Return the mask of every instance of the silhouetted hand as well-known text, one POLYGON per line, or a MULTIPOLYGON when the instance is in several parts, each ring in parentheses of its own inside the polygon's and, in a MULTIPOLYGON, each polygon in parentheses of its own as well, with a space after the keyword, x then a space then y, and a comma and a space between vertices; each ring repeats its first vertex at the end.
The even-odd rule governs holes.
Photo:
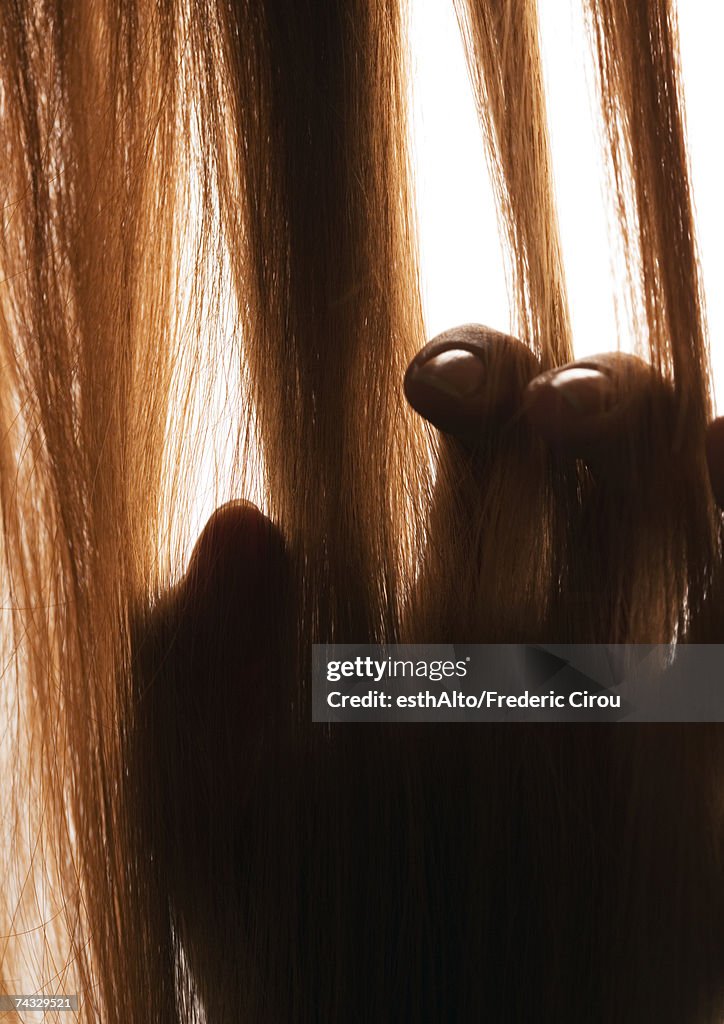
MULTIPOLYGON (((530 349, 514 338, 477 325, 465 325, 443 333, 427 344, 410 364, 405 379, 405 395, 413 408, 436 427, 472 447, 487 430, 524 417, 550 448, 568 456, 583 458, 595 471, 621 477, 629 471, 640 471, 657 459, 670 460, 675 453, 673 396, 670 385, 638 357, 622 353, 609 353, 593 356, 542 373, 530 349)), ((713 492, 718 504, 724 504, 724 417, 711 422, 707 432, 706 453, 713 492)))
POLYGON ((543 371, 534 355, 519 340, 482 326, 468 325, 449 330, 429 342, 410 363, 404 381, 405 394, 412 408, 442 432, 439 515, 433 502, 430 544, 424 565, 439 547, 442 555, 423 581, 423 594, 434 594, 426 632, 435 628, 435 616, 447 603, 458 615, 441 613, 444 634, 462 630, 460 612, 477 603, 467 633, 508 641, 541 630, 543 637, 561 642, 668 642, 681 625, 675 608, 686 602, 688 639, 719 640, 724 614, 724 570, 715 565, 711 584, 703 586, 698 557, 717 559, 711 516, 713 500, 724 506, 724 419, 715 420, 705 429, 678 404, 672 385, 640 358, 622 353, 606 353, 543 371), (537 564, 551 577, 549 597, 544 582, 522 613, 516 606, 516 595, 526 593, 526 578, 507 579, 505 566, 537 564), (480 569, 464 595, 455 593, 449 580, 465 581, 471 559, 480 569), (525 525, 545 517, 552 531, 540 536, 525 525), (453 507, 460 550, 455 551, 449 523, 453 507), (433 537, 440 527, 445 541, 437 545, 433 537), (544 614, 537 623, 534 605, 544 614))
MULTIPOLYGON (((624 353, 605 353, 542 372, 533 353, 517 339, 481 326, 467 325, 443 333, 424 346, 409 366, 404 383, 405 397, 419 414, 474 455, 481 441, 514 424, 524 424, 561 460, 583 459, 595 481, 620 496, 633 487, 664 486, 677 461, 688 456, 679 451, 672 387, 641 359, 624 353)), ((259 639, 274 596, 259 592, 258 582, 266 578, 265 565, 272 556, 279 573, 284 542, 275 527, 253 505, 242 501, 229 503, 216 511, 201 534, 181 588, 199 614, 215 616, 213 609, 236 608, 245 627, 229 625, 232 632, 259 639), (249 630, 249 608, 255 623, 249 630)), ((724 507, 724 417, 712 421, 706 432, 706 457, 714 500, 724 507)))

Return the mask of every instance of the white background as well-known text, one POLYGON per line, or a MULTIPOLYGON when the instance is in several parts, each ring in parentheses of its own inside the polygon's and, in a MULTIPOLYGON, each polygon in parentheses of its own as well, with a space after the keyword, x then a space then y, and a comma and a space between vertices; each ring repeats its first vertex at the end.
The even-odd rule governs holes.
MULTIPOLYGON (((478 322, 506 331, 511 325, 494 202, 459 34, 451 0, 411 0, 411 40, 413 71, 413 157, 415 163, 422 278, 428 337, 462 322, 478 322)), ((614 282, 622 280, 614 265, 615 246, 609 232, 610 220, 590 49, 583 24, 583 0, 539 0, 540 23, 558 209, 577 357, 632 346, 625 324, 617 325, 615 302, 624 298, 614 282)), ((721 295, 724 266, 724 206, 721 187, 721 41, 724 36, 724 5, 708 0, 680 0, 679 15, 683 75, 694 195, 706 293, 716 391, 724 412, 724 302, 721 295)))

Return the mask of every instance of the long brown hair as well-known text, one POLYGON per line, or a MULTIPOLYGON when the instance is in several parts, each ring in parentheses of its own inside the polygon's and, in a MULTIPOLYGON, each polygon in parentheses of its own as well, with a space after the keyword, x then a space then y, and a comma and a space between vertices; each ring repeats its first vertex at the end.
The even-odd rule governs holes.
MULTIPOLYGON (((703 439, 710 406, 706 338, 682 122, 675 21, 670 0, 587 0, 611 170, 643 352, 664 380, 639 436, 620 451, 638 485, 623 493, 547 449, 522 422, 482 440, 474 453, 418 422, 402 399, 403 370, 423 342, 406 121, 405 5, 374 0, 254 0, 127 2, 9 0, 0 11, 0 87, 3 219, 0 250, 0 499, 2 507, 5 821, 2 982, 27 976, 83 992, 82 1020, 393 1020, 562 1019, 714 1021, 721 1012, 721 915, 717 730, 663 729, 374 730, 313 728, 309 720, 308 655, 312 641, 404 640, 658 642, 717 633, 707 596, 718 584, 718 525, 705 478, 703 439), (270 558, 260 578, 242 556, 202 587, 193 568, 175 588, 194 495, 209 448, 229 437, 237 462, 216 497, 258 496, 275 529, 259 542, 270 558), (665 470, 648 454, 661 443, 672 453, 665 470)), ((498 201, 520 337, 531 351, 521 381, 574 356, 553 193, 534 0, 456 2, 498 201)))

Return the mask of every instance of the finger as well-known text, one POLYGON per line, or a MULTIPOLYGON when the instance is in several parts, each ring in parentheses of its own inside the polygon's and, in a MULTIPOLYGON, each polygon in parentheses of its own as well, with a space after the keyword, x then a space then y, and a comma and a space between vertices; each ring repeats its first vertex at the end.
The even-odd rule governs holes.
POLYGON ((707 536, 708 501, 702 491, 704 468, 701 434, 679 431, 674 389, 652 367, 636 357, 618 352, 595 356, 540 375, 528 387, 522 404, 531 427, 561 456, 560 465, 577 458, 585 463, 567 516, 570 550, 575 554, 568 562, 562 596, 554 608, 550 626, 555 636, 573 629, 585 642, 666 642, 677 630, 675 609, 685 593, 680 567, 686 564, 691 536, 707 536))
POLYGON ((262 749, 272 728, 279 734, 283 724, 284 687, 279 667, 280 637, 286 622, 289 568, 282 534, 260 510, 248 502, 233 501, 215 510, 200 535, 177 593, 176 612, 172 621, 174 644, 168 663, 174 708, 184 752, 178 759, 188 761, 190 774, 184 776, 184 802, 194 804, 197 821, 221 812, 212 795, 226 793, 223 772, 236 779, 236 796, 241 804, 261 763, 262 749), (206 757, 208 745, 214 744, 215 757, 206 757))
POLYGON ((519 410, 523 389, 540 367, 532 353, 518 340, 485 327, 470 325, 445 332, 426 345, 409 366, 405 382, 406 397, 416 411, 443 432, 438 449, 433 496, 426 523, 427 535, 420 569, 407 606, 406 634, 425 642, 444 641, 454 635, 459 642, 510 642, 535 632, 545 601, 539 590, 549 585, 541 573, 532 583, 530 565, 539 561, 540 543, 538 524, 546 520, 549 491, 547 484, 548 447, 533 433, 519 410))
POLYGON ((255 599, 258 606, 259 590, 269 583, 279 562, 283 545, 279 532, 267 517, 252 503, 241 500, 227 502, 215 510, 202 531, 193 550, 183 584, 189 600, 196 603, 210 600, 216 604, 245 598, 247 606, 255 599))
POLYGON ((226 681, 226 686, 240 684, 245 717, 249 718, 258 704, 269 699, 268 680, 273 676, 280 631, 283 627, 281 612, 288 595, 288 564, 282 536, 273 523, 252 504, 244 501, 233 501, 218 508, 209 519, 196 544, 181 589, 184 623, 190 634, 190 656, 202 674, 226 681))
POLYGON ((410 405, 422 416, 443 432, 454 435, 466 441, 474 441, 486 427, 513 417, 517 411, 524 388, 539 368, 536 359, 526 346, 514 338, 480 325, 464 325, 447 331, 437 336, 422 349, 409 365, 404 382, 405 394, 410 405))
POLYGON ((724 417, 720 417, 711 422, 707 428, 706 441, 706 457, 712 491, 715 499, 719 506, 724 507, 724 417))
POLYGON ((659 439, 662 422, 670 424, 671 389, 650 366, 637 357, 622 353, 607 353, 569 364, 539 375, 528 384, 523 399, 523 407, 530 424, 550 445, 571 455, 600 461, 618 449, 620 442, 635 439, 641 456, 655 458, 655 453, 649 449, 648 440, 659 439))
POLYGON ((153 817, 150 835, 168 890, 182 915, 197 913, 207 896, 209 875, 216 871, 216 857, 243 833, 248 808, 264 783, 266 764, 276 762, 276 746, 286 737, 288 694, 279 667, 279 624, 288 612, 287 558, 280 531, 254 505, 238 501, 217 508, 199 536, 184 577, 136 627, 134 663, 138 682, 138 698, 134 721, 134 772, 153 817), (195 842, 183 842, 191 828, 195 842))
POLYGON ((234 501, 221 506, 211 516, 198 539, 176 597, 178 611, 179 651, 194 688, 203 680, 213 680, 220 693, 225 692, 226 712, 237 711, 248 721, 258 707, 270 697, 268 680, 272 678, 282 618, 281 611, 287 597, 288 567, 285 549, 280 532, 253 504, 243 501, 234 501))

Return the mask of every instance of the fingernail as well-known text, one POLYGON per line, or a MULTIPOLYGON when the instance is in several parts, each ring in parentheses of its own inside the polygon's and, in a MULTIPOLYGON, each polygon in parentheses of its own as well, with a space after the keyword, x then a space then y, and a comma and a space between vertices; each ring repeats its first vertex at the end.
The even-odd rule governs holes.
POLYGON ((572 367, 554 371, 540 380, 543 385, 555 390, 557 398, 570 406, 572 410, 580 416, 597 415, 608 410, 612 405, 614 394, 612 382, 608 375, 598 370, 587 367, 572 367))
POLYGON ((443 430, 453 430, 471 417, 480 415, 486 375, 486 369, 481 359, 475 353, 462 349, 450 349, 433 356, 423 363, 411 365, 405 379, 405 392, 409 402, 424 417, 443 430))
POLYGON ((591 367, 569 367, 542 374, 527 387, 524 399, 524 407, 528 417, 543 436, 553 441, 566 441, 570 435, 578 439, 586 428, 595 429, 597 418, 611 409, 615 405, 616 397, 613 381, 607 374, 591 367))
POLYGON ((440 394, 451 397, 456 403, 479 391, 484 381, 484 370, 482 362, 476 355, 466 350, 456 350, 452 349, 441 353, 431 358, 417 369, 416 378, 417 387, 427 387, 440 394))

